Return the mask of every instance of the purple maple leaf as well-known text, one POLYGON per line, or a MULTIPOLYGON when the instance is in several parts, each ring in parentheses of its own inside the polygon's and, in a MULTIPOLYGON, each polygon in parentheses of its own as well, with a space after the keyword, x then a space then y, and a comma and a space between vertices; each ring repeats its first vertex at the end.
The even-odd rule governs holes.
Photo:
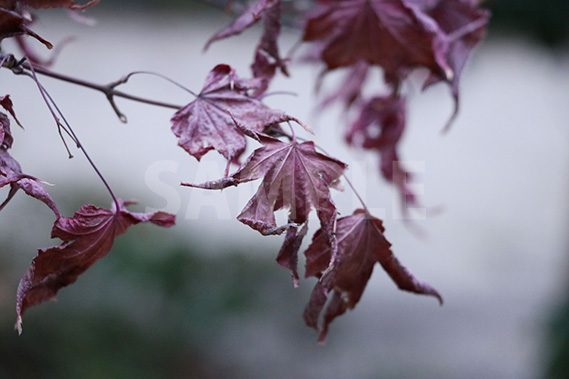
POLYGON ((304 313, 304 318, 307 325, 319 330, 319 342, 325 342, 329 324, 348 309, 353 309, 360 299, 372 273, 375 263, 379 263, 385 271, 395 283, 399 289, 416 293, 435 296, 442 305, 442 298, 436 290, 426 283, 419 281, 399 262, 390 249, 390 243, 385 239, 382 222, 362 209, 358 209, 352 215, 338 219, 336 225, 337 251, 335 261, 331 263, 334 252, 323 230, 318 230, 313 237, 312 243, 305 252, 306 260, 306 277, 313 276, 319 278, 304 313), (323 321, 320 325, 319 318, 324 309, 323 321), (328 295, 332 291, 332 295, 328 302, 328 295))
POLYGON ((404 0, 338 0, 334 1, 321 1, 322 5, 307 21, 303 41, 321 41, 324 45, 321 54, 322 60, 326 63, 328 70, 353 65, 361 61, 382 66, 387 83, 396 83, 407 76, 409 70, 416 67, 426 67, 432 72, 444 77, 452 76, 452 71, 446 62, 447 42, 435 21, 426 15, 417 7, 409 4, 404 0))
POLYGON ((234 71, 230 66, 221 64, 217 66, 209 73, 202 90, 195 100, 176 112, 171 120, 173 133, 179 138, 179 145, 198 160, 210 150, 216 150, 229 161, 233 161, 241 155, 246 147, 246 140, 242 130, 238 126, 255 132, 259 132, 269 125, 285 121, 296 120, 283 112, 272 110, 253 97, 248 95, 248 91, 258 89, 261 84, 259 80, 238 79, 234 71))
POLYGON ((401 194, 403 210, 407 201, 415 204, 416 198, 407 183, 410 178, 410 173, 408 173, 400 162, 397 148, 404 131, 406 123, 406 112, 405 99, 394 95, 377 96, 362 105, 358 118, 352 123, 345 137, 348 144, 361 147, 378 152, 381 172, 384 178, 395 184, 401 194))
POLYGON ((331 240, 333 236, 333 229, 336 216, 336 208, 330 196, 329 187, 334 187, 347 166, 341 161, 316 152, 313 142, 298 143, 295 139, 289 144, 274 138, 259 134, 259 139, 263 146, 257 149, 235 173, 219 180, 198 184, 182 183, 187 186, 206 189, 220 189, 263 178, 258 190, 238 216, 238 220, 265 235, 280 234, 288 229, 286 237, 278 259, 280 264, 292 270, 294 278, 298 277, 296 270, 296 255, 306 231, 302 229, 298 233, 295 225, 304 225, 312 208, 316 210, 322 228, 331 240), (280 209, 288 209, 288 225, 277 226, 273 213, 280 209))
POLYGON ((253 72, 254 77, 262 79, 262 86, 257 89, 256 94, 261 94, 266 90, 270 81, 274 76, 277 68, 287 76, 286 60, 282 59, 280 55, 277 41, 279 37, 281 28, 281 0, 260 0, 252 5, 229 26, 214 35, 206 44, 205 49, 209 47, 211 43, 223 39, 239 34, 261 20, 263 21, 263 33, 260 41, 256 48, 254 61, 251 67, 253 72))
POLYGON ((42 186, 40 180, 30 175, 24 174, 19 163, 10 155, 8 151, 11 147, 13 142, 13 138, 10 132, 10 124, 8 118, 5 114, 0 113, 0 188, 9 185, 10 187, 7 197, 0 205, 0 211, 4 208, 20 189, 29 195, 43 202, 59 217, 59 212, 53 200, 49 194, 42 186))
POLYGON ((424 12, 434 19, 445 34, 448 41, 447 61, 452 70, 453 74, 451 78, 441 76, 436 73, 432 73, 425 83, 425 88, 441 81, 447 81, 450 85, 452 95, 454 99, 454 109, 451 116, 444 129, 448 130, 458 113, 459 109, 459 85, 460 77, 469 55, 485 36, 487 23, 490 15, 488 11, 475 8, 478 1, 464 0, 439 0, 434 4, 430 4, 423 1, 424 12))
POLYGON ((148 222, 165 227, 173 226, 175 216, 164 212, 157 211, 147 214, 130 212, 125 207, 131 203, 119 200, 119 209, 108 210, 90 205, 84 205, 72 218, 60 217, 55 222, 52 231, 52 238, 59 238, 64 241, 60 246, 39 250, 31 265, 19 283, 17 295, 17 327, 21 334, 22 316, 25 310, 31 306, 54 298, 60 289, 75 282, 80 274, 84 272, 98 260, 108 254, 116 237, 124 233, 130 226, 143 222, 148 222))

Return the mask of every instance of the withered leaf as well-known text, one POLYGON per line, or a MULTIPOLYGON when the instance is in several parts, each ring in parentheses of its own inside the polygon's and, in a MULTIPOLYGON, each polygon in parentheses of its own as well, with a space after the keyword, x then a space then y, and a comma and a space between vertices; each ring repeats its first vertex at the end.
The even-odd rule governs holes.
POLYGON ((0 42, 5 38, 7 38, 22 35, 28 35, 34 37, 48 48, 50 49, 54 46, 49 42, 31 30, 28 26, 31 22, 30 19, 12 9, 13 4, 7 4, 11 6, 9 7, 0 6, 0 42))
POLYGON ((317 231, 309 248, 305 251, 306 261, 306 277, 313 276, 319 278, 304 313, 304 318, 307 325, 319 330, 319 342, 325 341, 329 325, 335 318, 356 306, 360 299, 372 273, 375 263, 379 263, 385 271, 395 283, 399 289, 416 293, 435 296, 442 305, 442 298, 436 290, 426 283, 419 281, 399 262, 390 249, 390 244, 384 237, 384 228, 381 221, 363 210, 359 209, 349 216, 339 218, 336 225, 337 247, 337 253, 335 261, 331 264, 333 253, 328 240, 322 230, 317 231), (322 324, 319 320, 324 309, 322 324), (329 292, 333 292, 329 299, 329 292))
POLYGON ((305 223, 312 206, 316 209, 319 218, 326 229, 331 228, 336 210, 329 193, 329 187, 334 185, 347 166, 340 161, 322 154, 315 151, 313 142, 296 142, 286 143, 274 138, 259 134, 259 139, 263 146, 254 151, 237 171, 230 176, 221 179, 200 184, 183 183, 183 185, 199 188, 210 189, 221 189, 264 177, 256 193, 248 203, 238 217, 239 220, 266 235, 282 233, 287 227, 277 227, 274 216, 274 212, 285 207, 289 210, 288 219, 293 223, 300 225, 305 223))
POLYGON ((13 138, 10 132, 10 124, 6 115, 0 112, 0 188, 9 185, 10 187, 7 197, 0 205, 0 211, 3 209, 20 189, 29 195, 43 202, 59 217, 59 212, 53 200, 49 194, 40 183, 40 180, 30 175, 24 174, 19 163, 10 155, 8 151, 11 147, 13 142, 13 138))
MULTIPOLYGON (((9 112, 19 126, 21 126, 21 124, 17 118, 15 112, 13 108, 13 103, 10 97, 10 95, 6 95, 4 96, 0 96, 0 106, 2 106, 5 110, 9 112)), ((0 146, 2 143, 2 138, 0 138, 0 146)))
POLYGON ((451 78, 442 77, 436 73, 431 73, 425 84, 425 88, 441 81, 447 81, 451 88, 451 92, 454 99, 454 110, 444 130, 448 129, 458 114, 459 108, 459 85, 460 77, 469 56, 472 51, 480 42, 484 38, 490 13, 486 10, 476 8, 476 1, 464 0, 438 0, 434 5, 422 4, 424 12, 434 19, 446 35, 448 43, 447 61, 454 74, 451 78))
POLYGON ((217 66, 209 73, 202 90, 196 99, 175 113, 171 120, 173 133, 179 138, 178 144, 199 161, 204 154, 213 149, 217 151, 229 161, 233 161, 242 154, 246 147, 246 140, 242 131, 237 127, 236 122, 241 126, 255 132, 259 132, 269 125, 295 119, 280 111, 272 110, 253 97, 249 96, 248 91, 258 89, 261 84, 259 80, 238 79, 234 71, 230 66, 221 64, 217 66))
POLYGON ((277 42, 280 34, 281 26, 281 0, 260 0, 251 6, 228 27, 215 34, 207 43, 205 47, 207 49, 211 43, 223 39, 239 34, 259 21, 263 21, 263 33, 255 52, 255 57, 252 65, 252 69, 254 77, 262 79, 263 85, 256 91, 257 95, 263 92, 268 88, 268 83, 273 77, 278 67, 285 75, 288 75, 285 60, 281 58, 277 42))
POLYGON ((406 103, 404 98, 391 94, 384 96, 376 96, 361 106, 360 112, 357 118, 350 126, 345 136, 347 143, 366 149, 378 151, 381 172, 384 178, 395 184, 401 195, 403 211, 407 202, 416 203, 416 197, 407 184, 411 176, 400 162, 398 151, 398 145, 404 131, 406 123, 406 103))
POLYGON ((338 0, 334 1, 321 1, 322 5, 307 22, 303 39, 307 41, 320 41, 325 45, 320 56, 330 70, 345 66, 350 66, 362 60, 382 67, 387 82, 396 83, 407 76, 409 70, 419 66, 427 68, 432 72, 445 77, 451 76, 452 72, 446 61, 447 43, 436 23, 417 8, 409 4, 404 0, 338 0))
POLYGON ((147 213, 136 213, 128 211, 125 207, 131 203, 118 200, 120 209, 105 209, 90 205, 84 205, 72 218, 60 217, 55 222, 52 231, 52 238, 60 238, 64 242, 59 246, 39 250, 31 265, 19 283, 17 295, 17 328, 21 334, 22 316, 25 310, 31 306, 54 298, 57 292, 62 288, 75 282, 80 274, 84 272, 99 259, 108 254, 116 237, 124 233, 130 226, 143 222, 149 222, 166 228, 174 225, 175 216, 164 212, 158 211, 147 213))
POLYGON ((286 143, 274 138, 259 134, 259 139, 263 146, 254 151, 235 173, 219 180, 198 184, 183 183, 183 185, 207 189, 221 189, 261 178, 263 179, 256 193, 249 201, 237 218, 241 222, 248 225, 264 235, 280 234, 289 228, 283 247, 280 252, 278 262, 292 271, 296 280, 296 254, 306 230, 302 229, 298 232, 295 225, 304 225, 312 208, 316 210, 322 228, 331 240, 333 236, 333 227, 336 217, 336 208, 331 198, 329 188, 335 186, 347 166, 340 161, 315 151, 314 142, 305 142, 299 143, 295 140, 286 143), (277 226, 274 214, 278 209, 288 209, 288 224, 277 226))

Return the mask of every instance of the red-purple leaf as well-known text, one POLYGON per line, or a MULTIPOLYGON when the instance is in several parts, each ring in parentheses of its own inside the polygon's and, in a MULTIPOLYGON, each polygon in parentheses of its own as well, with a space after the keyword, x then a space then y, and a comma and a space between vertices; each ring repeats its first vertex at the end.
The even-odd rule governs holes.
POLYGON ((0 42, 5 38, 7 38, 25 34, 33 37, 44 44, 47 48, 51 49, 53 46, 50 42, 44 39, 31 30, 27 25, 31 22, 28 18, 15 11, 15 7, 16 1, 12 1, 7 4, 3 4, 0 7, 0 42))
POLYGON ((146 214, 130 212, 125 208, 129 203, 119 200, 119 209, 108 210, 90 205, 84 205, 72 218, 60 217, 55 222, 52 231, 52 238, 59 238, 64 241, 60 246, 39 250, 30 267, 19 283, 17 297, 17 327, 21 334, 22 315, 28 307, 53 298, 60 289, 75 282, 80 274, 84 272, 99 259, 108 254, 113 244, 115 237, 124 233, 130 226, 143 222, 150 222, 157 225, 167 227, 174 225, 174 215, 158 211, 146 214))
POLYGON ((262 85, 260 80, 245 80, 237 78, 231 66, 225 65, 218 65, 211 71, 206 80, 203 89, 196 99, 175 113, 172 119, 172 130, 179 139, 179 145, 198 160, 210 150, 215 149, 229 161, 233 161, 240 156, 246 147, 246 140, 244 134, 235 124, 237 122, 243 127, 256 132, 260 132, 267 126, 272 124, 295 119, 280 111, 275 111, 262 104, 259 100, 248 95, 249 89, 254 91, 262 85))
POLYGON ((253 76, 263 80, 263 84, 256 93, 259 94, 265 91, 277 68, 278 68, 287 76, 286 62, 280 56, 277 42, 280 34, 281 26, 281 0, 260 0, 251 6, 229 26, 216 34, 206 43, 205 50, 213 42, 239 34, 261 20, 263 21, 263 34, 255 52, 255 57, 252 66, 253 76))
POLYGON ((10 125, 8 117, 4 114, 5 113, 0 112, 0 147, 7 149, 11 148, 13 142, 13 138, 10 129, 10 125))
POLYGON ((387 82, 396 83, 407 76, 409 70, 416 67, 426 67, 432 72, 444 77, 453 75, 446 61, 447 43, 436 23, 416 7, 403 0, 337 0, 335 1, 322 1, 323 5, 308 21, 305 30, 304 41, 320 41, 326 44, 321 54, 322 59, 330 70, 340 67, 352 65, 362 60, 383 67, 387 82))
POLYGON ((266 9, 262 16, 264 28, 263 34, 256 49, 254 62, 251 67, 254 77, 259 78, 263 80, 264 85, 258 93, 262 93, 268 88, 268 84, 274 76, 277 68, 285 75, 289 76, 286 65, 286 60, 281 58, 278 46, 278 40, 281 28, 281 2, 279 0, 272 6, 266 9))
POLYGON ((229 26, 217 33, 207 41, 205 48, 206 49, 214 42, 223 39, 240 34, 242 32, 261 20, 261 16, 266 9, 270 9, 278 4, 281 0, 260 0, 252 5, 229 26))
POLYGON ((323 100, 320 104, 320 108, 324 108, 337 101, 343 102, 346 108, 350 108, 356 101, 360 100, 362 93, 362 89, 365 83, 365 81, 368 75, 369 68, 369 64, 364 61, 361 61, 351 66, 344 80, 337 90, 323 100))
POLYGON ((100 0, 94 0, 82 5, 76 3, 72 0, 5 0, 0 3, 0 41, 5 38, 13 37, 23 35, 28 35, 35 38, 44 44, 50 50, 53 46, 50 42, 44 39, 31 30, 29 27, 33 20, 28 11, 28 7, 39 9, 42 8, 64 8, 73 11, 78 11, 97 4, 100 0))
POLYGON ((403 207, 407 201, 416 203, 416 197, 407 185, 410 175, 402 165, 399 159, 397 148, 405 128, 406 122, 406 110, 405 99, 394 95, 376 96, 362 106, 359 116, 351 125, 345 137, 349 144, 377 151, 380 159, 380 167, 383 177, 396 185, 402 197, 403 207))
POLYGON ((13 140, 10 130, 9 120, 5 114, 0 113, 0 188, 9 185, 10 189, 6 199, 0 205, 0 211, 5 207, 17 192, 20 188, 27 194, 43 202, 59 217, 59 212, 52 198, 40 183, 40 180, 30 175, 24 174, 18 162, 8 153, 8 149, 11 147, 13 140))
MULTIPOLYGON (((0 104, 3 108, 9 112, 16 122, 20 127, 22 126, 18 119, 17 118, 15 113, 13 109, 13 104, 10 98, 10 94, 5 96, 0 96, 0 104)), ((2 138, 0 138, 0 146, 2 143, 2 138)), ((0 123, 2 123, 1 119, 0 123)), ((2 127, 1 125, 0 128, 2 127)))
POLYGON ((277 263, 291 271, 293 278, 293 283, 295 287, 299 287, 299 276, 297 271, 298 257, 298 252, 301 246, 303 239, 307 233, 308 227, 306 223, 304 223, 299 232, 297 226, 293 225, 288 228, 286 233, 285 240, 277 256, 277 263))
POLYGON ((419 281, 399 262, 390 249, 390 244, 383 235, 384 230, 381 220, 370 215, 365 211, 360 209, 355 211, 353 215, 338 219, 336 225, 337 247, 337 256, 334 263, 330 265, 333 253, 328 240, 322 230, 316 231, 312 243, 306 251, 306 277, 313 276, 318 277, 319 281, 314 289, 310 300, 304 312, 304 319, 308 325, 318 330, 320 334, 319 341, 324 343, 329 324, 338 316, 355 307, 362 295, 373 270, 375 263, 379 263, 395 283, 399 289, 416 293, 435 296, 442 305, 442 298, 436 290, 426 283, 419 281), (325 309, 322 324, 319 320, 326 303, 327 293, 334 291, 325 309))
POLYGON ((448 44, 447 61, 454 74, 451 79, 440 76, 433 72, 425 84, 425 88, 441 81, 448 81, 451 87, 451 92, 454 99, 454 110, 444 130, 448 129, 458 114, 459 106, 459 82, 462 71, 471 52, 480 42, 484 38, 489 17, 489 11, 477 9, 474 1, 454 0, 438 0, 435 5, 428 6, 424 5, 424 11, 435 20, 447 36, 448 44))
POLYGON ((283 208, 289 208, 289 221, 299 225, 304 224, 312 207, 316 209, 322 224, 331 227, 334 220, 335 207, 330 197, 329 187, 334 185, 346 167, 344 163, 315 151, 313 142, 307 142, 299 143, 295 141, 286 143, 274 138, 259 134, 259 139, 263 146, 254 151, 244 164, 232 175, 222 179, 201 184, 193 184, 183 183, 183 185, 199 188, 210 189, 221 189, 264 177, 263 180, 255 194, 238 217, 240 221, 250 226, 265 235, 282 233, 287 226, 277 227, 273 212, 283 208))
POLYGON ((263 179, 257 191, 238 216, 238 220, 265 235, 280 234, 288 229, 284 244, 279 254, 278 263, 291 269, 296 279, 296 255, 305 233, 303 229, 298 233, 295 225, 304 225, 312 208, 316 210, 322 229, 326 231, 328 238, 333 240, 333 227, 336 217, 336 208, 330 196, 329 187, 334 187, 347 166, 338 160, 316 152, 312 142, 299 143, 295 141, 288 143, 260 134, 259 139, 263 146, 257 149, 235 173, 228 177, 215 181, 198 184, 183 183, 183 185, 207 189, 221 189, 261 178, 263 179), (288 209, 288 224, 277 226, 274 214, 278 209, 288 209))

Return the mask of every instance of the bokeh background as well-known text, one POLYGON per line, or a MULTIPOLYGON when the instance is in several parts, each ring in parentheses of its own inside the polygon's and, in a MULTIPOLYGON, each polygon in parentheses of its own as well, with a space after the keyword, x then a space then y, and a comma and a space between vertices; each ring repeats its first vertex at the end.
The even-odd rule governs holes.
MULTIPOLYGON (((410 119, 401 154, 416 171, 414 183, 430 216, 413 221, 413 228, 401 220, 395 191, 377 175, 376 157, 344 147, 341 141, 345 120, 341 107, 316 113, 317 98, 312 83, 320 69, 295 63, 290 78, 278 78, 270 90, 296 93, 268 96, 266 102, 313 125, 318 145, 351 165, 347 174, 377 216, 383 217, 394 252, 415 275, 436 287, 446 300, 441 308, 434 299, 401 293, 378 267, 357 308, 333 322, 326 346, 316 345, 316 333, 304 325, 301 315, 315 281, 309 278, 294 290, 288 273, 274 262, 282 237, 265 237, 234 220, 256 184, 212 193, 177 186, 180 181, 200 182, 222 176, 225 163, 211 152, 199 164, 180 149, 168 128, 172 111, 117 99, 129 122, 121 125, 102 94, 45 78, 41 78, 118 196, 140 200, 138 210, 157 209, 178 213, 178 226, 168 230, 140 224, 118 239, 112 251, 51 302, 32 308, 25 314, 23 335, 14 332, 16 287, 38 249, 59 243, 48 238, 53 216, 44 205, 20 193, 0 215, 0 378, 513 378, 568 378, 569 314, 568 288, 569 142, 569 10, 567 1, 502 0, 485 2, 494 11, 488 38, 474 54, 462 77, 460 115, 449 134, 440 133, 453 105, 447 88, 443 86, 420 92, 421 73, 410 83, 410 119)), ((206 40, 233 19, 222 7, 186 1, 107 1, 87 12, 98 23, 91 27, 75 23, 59 11, 43 11, 35 30, 55 44, 73 36, 52 69, 99 83, 109 83, 136 69, 162 73, 198 92, 208 71, 219 63, 228 63, 247 76, 259 28, 201 51, 206 40)), ((107 207, 111 199, 80 153, 70 160, 33 82, 0 69, 1 93, 10 93, 25 130, 14 128, 13 155, 27 172, 53 184, 49 189, 64 215, 71 215, 85 202, 107 207)), ((157 77, 139 75, 121 89, 130 93, 179 104, 189 103, 193 96, 157 77)), ((349 214, 358 201, 348 190, 333 197, 342 213, 349 214)), ((300 33, 292 26, 283 32, 284 52, 296 44, 300 33)), ((324 89, 333 87, 341 80, 341 73, 329 76, 324 89)))

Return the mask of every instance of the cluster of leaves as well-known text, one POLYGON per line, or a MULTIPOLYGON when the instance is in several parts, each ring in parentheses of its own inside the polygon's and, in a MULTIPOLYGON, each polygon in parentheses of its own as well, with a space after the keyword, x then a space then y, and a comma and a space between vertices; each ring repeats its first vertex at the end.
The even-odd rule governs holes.
MULTIPOLYGON (((458 112, 460 75, 471 51, 483 38, 489 15, 487 11, 478 9, 476 0, 319 0, 316 8, 303 15, 306 20, 302 40, 309 45, 308 61, 324 64, 323 75, 340 67, 349 71, 342 86, 322 102, 323 107, 339 100, 355 115, 345 135, 346 143, 377 152, 383 177, 394 183, 401 194, 403 204, 407 201, 415 202, 416 198, 407 185, 409 174, 399 162, 398 145, 406 125, 406 101, 402 85, 414 69, 422 68, 429 72, 423 88, 443 81, 450 86, 455 105, 454 110, 445 128, 449 127, 458 112), (375 68, 382 69, 384 80, 383 92, 364 99, 363 88, 370 71, 375 68)), ((401 290, 436 296, 442 304, 442 298, 430 285, 416 280, 391 252, 381 221, 371 215, 364 204, 350 216, 336 219, 337 212, 328 189, 336 185, 347 165, 334 158, 316 152, 312 142, 299 143, 294 134, 285 142, 254 130, 238 120, 233 120, 235 128, 263 144, 233 174, 219 180, 200 184, 184 184, 189 186, 208 189, 221 189, 263 177, 258 190, 237 218, 264 235, 286 233, 285 240, 277 258, 278 263, 292 270, 294 284, 298 285, 297 254, 307 230, 307 219, 311 208, 315 209, 321 225, 306 252, 306 277, 314 276, 319 279, 304 313, 305 323, 320 331, 320 341, 325 341, 329 322, 357 304, 371 275, 375 263, 379 263, 401 290), (273 212, 283 208, 288 209, 288 224, 276 226, 273 212)), ((252 96, 262 94, 278 70, 288 76, 287 59, 283 59, 278 47, 282 7, 281 0, 260 0, 252 5, 229 26, 212 37, 206 46, 215 41, 239 34, 257 22, 263 21, 263 32, 256 49, 251 67, 253 75, 261 83, 252 96)))
MULTIPOLYGON (((294 285, 299 285, 298 254, 307 231, 309 216, 313 208, 321 223, 306 251, 306 277, 315 276, 318 280, 304 313, 306 324, 320 331, 319 341, 325 340, 330 322, 358 303, 377 262, 401 289, 442 299, 434 288, 416 279, 393 255, 381 221, 370 214, 364 203, 349 216, 337 218, 338 211, 331 197, 330 188, 338 188, 347 164, 316 150, 314 142, 297 140, 291 121, 310 131, 309 127, 294 117, 266 106, 261 100, 277 72, 288 75, 288 58, 283 58, 278 46, 281 24, 282 5, 280 0, 258 0, 230 25, 213 36, 207 44, 239 34, 261 20, 263 33, 254 53, 251 79, 240 78, 229 65, 219 64, 211 70, 201 91, 191 103, 177 110, 171 119, 171 130, 179 138, 178 145, 199 161, 209 150, 215 150, 228 161, 225 176, 217 180, 199 184, 181 183, 189 187, 218 190, 261 178, 258 190, 238 216, 238 220, 264 235, 285 234, 276 262, 291 271, 294 285), (261 145, 240 164, 248 138, 261 145), (276 224, 275 211, 288 210, 288 221, 282 225, 276 224), (238 168, 230 174, 231 164, 239 164, 238 168), (282 128, 281 123, 289 124, 290 132, 282 128)), ((458 87, 460 75, 469 54, 483 37, 489 13, 478 9, 476 0, 320 0, 316 8, 300 16, 306 20, 302 40, 310 47, 309 60, 323 64, 323 74, 341 68, 347 70, 346 82, 322 102, 323 107, 339 100, 355 115, 344 137, 349 144, 376 151, 379 157, 382 176, 395 184, 405 201, 415 199, 405 184, 409 175, 399 162, 397 147, 405 127, 405 96, 402 85, 412 71, 421 67, 429 72, 424 88, 443 81, 450 86, 456 104, 450 123, 458 110, 458 87), (362 90, 370 70, 382 69, 384 80, 381 93, 365 99, 362 90)), ((59 289, 71 283, 95 261, 108 253, 115 238, 133 224, 146 221, 163 226, 173 226, 173 216, 162 212, 140 214, 126 211, 127 202, 116 199, 109 187, 115 205, 109 210, 85 204, 72 218, 62 217, 38 179, 24 174, 7 152, 13 141, 7 116, 0 113, 0 135, 2 142, 0 153, 0 186, 10 185, 10 194, 0 210, 19 188, 44 202, 57 214, 51 236, 64 240, 62 245, 40 251, 20 283, 17 300, 18 326, 25 308, 55 296, 59 289)), ((31 30, 28 8, 58 7, 79 10, 94 4, 77 5, 72 1, 17 1, 0 2, 0 39, 28 35, 50 45, 31 30)), ((10 97, 4 96, 0 104, 16 119, 10 97)))
MULTIPOLYGON (((75 282, 79 276, 97 261, 109 252, 116 236, 124 233, 130 226, 142 222, 149 222, 166 227, 174 225, 176 216, 158 211, 147 214, 135 213, 127 210, 126 206, 131 203, 118 199, 111 193, 113 204, 110 210, 86 204, 70 218, 61 216, 52 198, 43 187, 39 179, 23 173, 19 164, 8 152, 13 142, 9 119, 4 113, 0 113, 0 187, 11 186, 7 198, 0 206, 0 211, 10 201, 19 189, 31 196, 42 201, 52 209, 56 217, 51 234, 52 238, 58 238, 63 241, 61 245, 46 249, 40 249, 19 284, 17 295, 17 329, 21 334, 22 314, 30 306, 53 298, 61 288, 75 282)), ((38 8, 62 7, 72 10, 81 10, 98 2, 94 1, 84 5, 75 4, 72 0, 35 0, 33 1, 5 1, 1 3, 0 12, 0 41, 5 38, 26 35, 34 37, 50 47, 50 43, 41 38, 27 27, 32 21, 27 7, 38 8)), ((16 122, 20 124, 16 117, 10 96, 0 97, 0 105, 9 112, 16 122)), ((12 64, 10 55, 6 57, 1 64, 12 64)))

